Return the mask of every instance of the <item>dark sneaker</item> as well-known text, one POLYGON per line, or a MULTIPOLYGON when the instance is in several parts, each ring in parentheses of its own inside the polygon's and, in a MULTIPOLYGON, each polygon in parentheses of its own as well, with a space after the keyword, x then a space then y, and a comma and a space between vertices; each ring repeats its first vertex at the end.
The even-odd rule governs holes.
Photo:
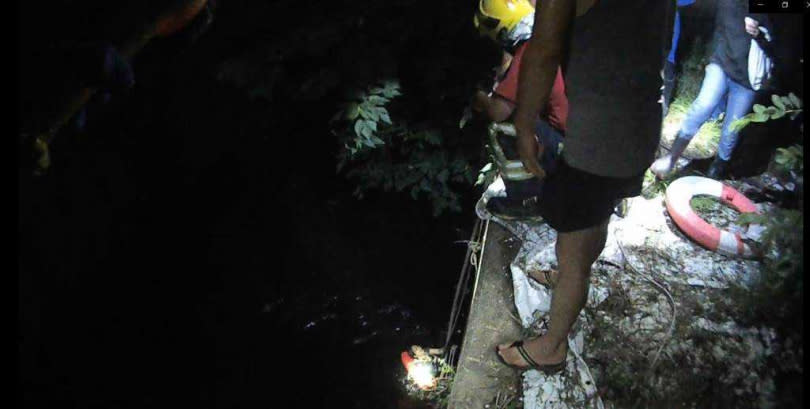
POLYGON ((707 172, 706 177, 717 180, 723 180, 726 175, 726 170, 728 162, 718 157, 715 157, 707 172))
POLYGON ((508 197, 494 197, 489 199, 486 206, 487 210, 495 216, 505 220, 539 221, 543 219, 539 214, 536 195, 532 197, 524 200, 513 199, 508 197))

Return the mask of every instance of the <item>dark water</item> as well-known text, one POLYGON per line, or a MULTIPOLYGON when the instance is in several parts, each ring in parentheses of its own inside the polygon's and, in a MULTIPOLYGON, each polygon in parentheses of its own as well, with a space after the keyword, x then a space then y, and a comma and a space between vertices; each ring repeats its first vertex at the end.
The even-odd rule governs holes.
POLYGON ((54 148, 54 169, 44 178, 20 177, 20 360, 25 406, 152 407, 183 403, 214 407, 267 407, 286 400, 300 407, 393 407, 397 400, 398 352, 412 343, 437 346, 441 341, 465 247, 452 242, 466 238, 474 220, 471 213, 433 219, 427 202, 416 202, 403 195, 372 195, 359 202, 348 195, 326 154, 317 151, 315 166, 300 166, 309 153, 313 129, 295 131, 300 143, 286 135, 272 135, 269 142, 238 125, 256 119, 229 106, 234 100, 219 90, 209 98, 178 97, 189 84, 181 83, 179 92, 156 102, 154 90, 138 91, 115 109, 147 111, 120 117, 114 109, 88 133, 54 148))
MULTIPOLYGON (((141 408, 178 406, 263 408, 286 404, 307 408, 336 407, 379 408, 396 407, 401 396, 399 352, 412 344, 441 345, 465 248, 453 242, 468 239, 474 220, 472 186, 464 200, 465 213, 432 218, 430 204, 397 194, 371 194, 360 202, 349 195, 354 188, 335 172, 335 147, 325 122, 336 109, 337 99, 311 103, 251 103, 242 92, 216 81, 211 69, 217 53, 172 53, 170 42, 144 51, 135 62, 136 86, 88 109, 85 132, 66 129, 53 143, 53 167, 47 176, 36 178, 25 172, 19 175, 19 324, 18 355, 21 407, 141 408)), ((45 66, 23 68, 48 72, 45 66)))

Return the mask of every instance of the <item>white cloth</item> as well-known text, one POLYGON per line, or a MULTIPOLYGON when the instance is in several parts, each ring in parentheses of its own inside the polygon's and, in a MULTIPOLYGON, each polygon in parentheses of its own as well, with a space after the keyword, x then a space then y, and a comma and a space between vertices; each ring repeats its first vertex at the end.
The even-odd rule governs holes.
MULTIPOLYGON (((483 220, 490 220, 497 223, 515 235, 522 243, 520 250, 510 265, 514 289, 514 302, 523 326, 527 328, 535 325, 538 318, 547 317, 550 309, 551 294, 550 290, 533 282, 525 272, 530 269, 547 268, 556 268, 556 259, 555 250, 556 232, 544 223, 531 223, 503 220, 489 213, 486 208, 487 201, 491 198, 505 195, 505 187, 501 178, 497 177, 484 193, 476 205, 476 214, 483 220)), ((584 351, 584 329, 588 323, 584 313, 579 318, 568 340, 569 346, 569 353, 567 366, 563 373, 548 376, 536 370, 529 370, 523 373, 523 408, 528 409, 561 409, 588 408, 603 409, 604 405, 597 393, 596 382, 582 356, 584 351)), ((598 305, 607 297, 607 290, 591 288, 588 303, 593 306, 598 305)))
MULTIPOLYGON (((754 91, 758 90, 762 87, 763 83, 771 77, 773 66, 773 62, 769 56, 762 49, 756 40, 752 39, 749 51, 748 60, 748 73, 750 85, 754 91)), ((769 31, 763 27, 759 27, 766 41, 771 42, 771 37, 769 31)))

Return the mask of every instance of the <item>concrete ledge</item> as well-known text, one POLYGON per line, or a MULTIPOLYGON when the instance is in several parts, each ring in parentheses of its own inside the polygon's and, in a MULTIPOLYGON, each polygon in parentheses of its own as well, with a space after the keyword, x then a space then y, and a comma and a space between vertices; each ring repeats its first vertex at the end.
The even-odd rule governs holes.
POLYGON ((520 247, 520 241, 516 239, 506 230, 495 223, 490 223, 488 229, 481 259, 481 267, 471 305, 454 381, 448 403, 448 409, 483 409, 487 403, 492 403, 499 391, 515 390, 519 384, 518 372, 504 365, 498 360, 494 351, 498 343, 519 339, 521 335, 521 327, 513 317, 517 317, 513 299, 513 286, 509 266, 520 247))

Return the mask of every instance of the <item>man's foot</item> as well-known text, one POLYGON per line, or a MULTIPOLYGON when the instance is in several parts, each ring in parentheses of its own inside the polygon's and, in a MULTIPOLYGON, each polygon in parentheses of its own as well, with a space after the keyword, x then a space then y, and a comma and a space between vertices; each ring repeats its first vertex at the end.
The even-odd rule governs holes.
POLYGON ((487 203, 486 207, 489 212, 498 217, 505 220, 526 220, 537 221, 542 220, 537 207, 537 201, 536 197, 523 200, 515 199, 507 197, 491 197, 487 203))
POLYGON ((691 137, 686 137, 679 131, 669 150, 669 154, 665 155, 653 162, 650 169, 659 179, 663 179, 674 171, 679 162, 681 156, 691 141, 691 137))
POLYGON ((528 274, 530 278, 539 284, 550 289, 553 289, 557 282, 559 275, 559 271, 554 269, 546 269, 542 270, 537 270, 529 271, 528 274))
POLYGON ((665 155, 653 162, 650 169, 657 178, 663 179, 671 173, 673 169, 672 156, 670 155, 665 155))
POLYGON ((538 338, 529 339, 522 342, 502 344, 497 346, 497 353, 505 364, 521 369, 537 369, 542 370, 547 373, 563 369, 567 354, 567 346, 565 342, 555 347, 550 345, 549 338, 545 337, 536 337, 538 338), (525 358, 523 354, 527 354, 525 358))

